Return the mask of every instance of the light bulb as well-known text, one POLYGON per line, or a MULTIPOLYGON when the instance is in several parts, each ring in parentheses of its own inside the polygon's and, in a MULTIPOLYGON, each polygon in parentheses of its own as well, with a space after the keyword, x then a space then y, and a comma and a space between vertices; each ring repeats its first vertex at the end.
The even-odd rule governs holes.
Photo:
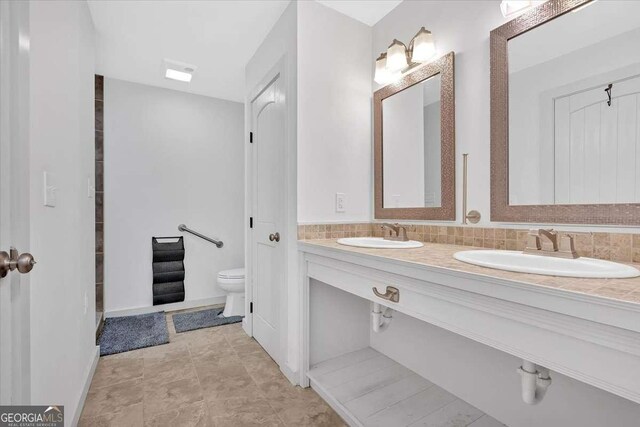
POLYGON ((389 47, 387 51, 386 66, 387 70, 393 73, 394 72, 399 71, 407 67, 408 65, 406 54, 406 49, 405 45, 398 40, 394 39, 393 43, 389 47))
POLYGON ((382 53, 376 60, 376 65, 375 70, 374 81, 379 84, 383 85, 387 84, 390 80, 390 74, 386 67, 386 53, 382 53))
POLYGON ((433 36, 431 32, 422 27, 418 33, 414 37, 412 41, 413 45, 412 56, 411 58, 413 62, 424 62, 428 61, 434 57, 436 53, 435 44, 433 38, 433 36))

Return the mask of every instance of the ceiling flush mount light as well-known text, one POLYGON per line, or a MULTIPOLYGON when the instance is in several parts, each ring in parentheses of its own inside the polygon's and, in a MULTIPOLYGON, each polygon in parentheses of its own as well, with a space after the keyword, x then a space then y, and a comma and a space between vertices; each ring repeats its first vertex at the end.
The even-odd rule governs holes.
POLYGON ((503 0, 500 5, 501 12, 505 18, 508 18, 518 14, 523 13, 527 9, 532 6, 532 0, 503 0))
POLYGON ((435 43, 431 32, 422 27, 412 39, 408 47, 403 43, 396 39, 391 43, 386 52, 382 53, 376 60, 374 81, 379 84, 387 84, 398 80, 402 75, 416 67, 422 63, 427 62, 434 58, 437 52, 435 47, 435 43))
POLYGON ((191 81, 193 72, 195 71, 196 67, 192 65, 171 60, 165 58, 164 62, 165 78, 187 83, 191 81))

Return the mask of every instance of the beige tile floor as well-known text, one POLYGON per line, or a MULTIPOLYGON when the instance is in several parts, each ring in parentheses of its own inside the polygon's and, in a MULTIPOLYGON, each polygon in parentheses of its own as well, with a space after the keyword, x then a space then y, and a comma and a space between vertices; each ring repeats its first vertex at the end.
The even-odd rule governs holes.
POLYGON ((339 416, 312 390, 291 385, 273 361, 255 340, 246 335, 239 324, 228 325, 177 334, 168 312, 167 319, 170 336, 169 344, 104 357, 100 358, 82 414, 79 425, 96 427, 109 426, 125 427, 144 426, 198 427, 291 426, 346 426, 339 416))

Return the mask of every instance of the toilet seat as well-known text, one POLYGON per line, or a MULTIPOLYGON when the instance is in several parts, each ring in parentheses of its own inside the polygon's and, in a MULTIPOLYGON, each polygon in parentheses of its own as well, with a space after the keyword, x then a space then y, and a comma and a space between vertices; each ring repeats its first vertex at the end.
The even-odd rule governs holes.
POLYGON ((218 273, 218 278, 221 279, 240 279, 244 280, 245 278, 245 269, 243 268, 235 268, 237 269, 223 270, 218 273))

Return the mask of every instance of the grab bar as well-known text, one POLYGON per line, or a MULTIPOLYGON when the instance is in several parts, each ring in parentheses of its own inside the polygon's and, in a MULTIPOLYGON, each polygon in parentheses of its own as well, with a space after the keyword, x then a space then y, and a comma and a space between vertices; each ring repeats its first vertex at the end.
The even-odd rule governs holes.
POLYGON ((190 229, 184 224, 180 224, 177 230, 190 233, 194 235, 210 242, 214 244, 219 248, 223 247, 223 242, 218 240, 215 240, 195 231, 190 229))

